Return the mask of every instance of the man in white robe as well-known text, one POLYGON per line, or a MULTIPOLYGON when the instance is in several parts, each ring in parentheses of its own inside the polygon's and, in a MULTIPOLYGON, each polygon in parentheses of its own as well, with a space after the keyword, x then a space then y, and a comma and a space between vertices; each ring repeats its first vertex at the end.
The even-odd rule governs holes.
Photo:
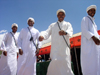
POLYGON ((69 39, 72 35, 73 34, 73 30, 71 24, 68 22, 64 21, 65 15, 65 11, 63 9, 59 9, 57 12, 58 21, 54 23, 52 23, 46 31, 41 32, 39 39, 41 41, 49 38, 50 34, 51 36, 51 51, 50 53, 51 61, 48 68, 47 75, 73 75, 73 73, 71 67, 71 63, 70 50, 68 46, 67 46, 63 37, 64 36, 68 44, 69 45, 70 45, 69 40, 69 39), (59 29, 58 24, 59 22, 59 25, 61 29, 61 30, 59 29))
POLYGON ((19 26, 15 23, 13 24, 12 25, 12 32, 10 32, 6 33, 2 43, 1 45, 1 49, 0 50, 2 50, 2 53, 0 61, 0 75, 16 75, 17 71, 17 55, 18 51, 17 42, 19 34, 19 33, 16 32, 18 27, 19 26))
POLYGON ((100 43, 99 36, 97 32, 97 26, 94 21, 94 17, 96 10, 96 5, 92 5, 88 7, 87 10, 88 16, 84 17, 83 18, 81 24, 81 32, 82 30, 81 39, 81 61, 82 71, 83 75, 96 75, 100 75, 100 74, 98 74, 98 68, 99 62, 98 64, 99 58, 98 60, 99 54, 99 47, 100 43))
POLYGON ((21 55, 19 55, 18 62, 18 68, 17 75, 36 75, 36 56, 39 52, 39 49, 41 46, 40 42, 38 41, 39 35, 39 31, 33 27, 34 21, 34 19, 33 18, 29 18, 28 21, 27 20, 29 26, 28 27, 21 30, 18 41, 19 49, 20 49, 19 52, 21 55), (36 49, 37 44, 36 46, 36 41, 37 39, 38 48, 36 49))

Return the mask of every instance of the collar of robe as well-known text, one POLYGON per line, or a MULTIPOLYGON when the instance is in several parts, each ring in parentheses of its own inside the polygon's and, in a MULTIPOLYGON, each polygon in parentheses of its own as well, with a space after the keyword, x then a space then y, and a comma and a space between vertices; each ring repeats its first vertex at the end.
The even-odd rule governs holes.
POLYGON ((15 32, 11 32, 13 35, 17 32, 13 33, 15 32))
POLYGON ((29 26, 29 29, 35 28, 33 26, 29 26))
POLYGON ((61 24, 65 21, 63 20, 64 21, 59 22, 61 21, 58 21, 59 24, 61 24))
POLYGON ((95 18, 88 15, 88 17, 89 17, 94 21, 95 18))

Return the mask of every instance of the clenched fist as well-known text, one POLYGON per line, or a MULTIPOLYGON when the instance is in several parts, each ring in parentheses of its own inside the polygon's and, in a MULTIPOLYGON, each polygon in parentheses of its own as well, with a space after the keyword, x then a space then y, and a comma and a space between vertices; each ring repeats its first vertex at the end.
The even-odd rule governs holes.
POLYGON ((36 57, 39 53, 39 50, 41 49, 38 48, 35 53, 36 53, 36 57))
POLYGON ((19 54, 22 55, 23 54, 23 50, 21 49, 19 49, 19 54))
POLYGON ((94 42, 96 45, 100 45, 100 41, 97 37, 93 36, 92 37, 92 38, 94 42))
POLYGON ((44 39, 44 37, 43 36, 39 36, 39 41, 43 41, 44 39))
POLYGON ((5 51, 3 52, 4 56, 7 56, 7 51, 5 51))
POLYGON ((59 31, 59 35, 66 35, 66 32, 64 30, 60 30, 62 31, 59 31))

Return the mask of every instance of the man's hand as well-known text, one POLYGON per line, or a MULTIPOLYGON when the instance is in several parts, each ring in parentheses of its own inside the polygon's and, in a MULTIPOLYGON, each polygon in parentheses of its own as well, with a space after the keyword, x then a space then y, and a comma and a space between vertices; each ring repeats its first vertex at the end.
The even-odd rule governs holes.
POLYGON ((5 51, 3 52, 4 56, 7 56, 7 51, 5 51))
POLYGON ((44 37, 43 36, 39 36, 39 41, 43 41, 44 39, 44 37))
POLYGON ((39 53, 39 50, 41 49, 38 48, 35 53, 36 53, 36 57, 39 53))
POLYGON ((66 32, 64 30, 60 30, 62 31, 59 31, 59 35, 66 35, 66 32))
POLYGON ((97 37, 93 36, 92 37, 92 38, 96 45, 100 45, 100 41, 97 37))
POLYGON ((23 50, 21 49, 19 49, 19 54, 22 55, 23 54, 23 50))

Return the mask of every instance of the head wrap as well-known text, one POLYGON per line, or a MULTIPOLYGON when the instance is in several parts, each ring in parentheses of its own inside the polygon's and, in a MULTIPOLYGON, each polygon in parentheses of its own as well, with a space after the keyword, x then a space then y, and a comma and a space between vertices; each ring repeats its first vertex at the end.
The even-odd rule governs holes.
POLYGON ((36 21, 31 17, 29 17, 27 21, 27 24, 29 20, 30 20, 34 22, 36 21))
POLYGON ((42 58, 40 54, 38 57, 42 58))
POLYGON ((86 11, 87 13, 90 9, 94 8, 96 10, 97 9, 96 5, 89 5, 91 6, 87 7, 86 11))
POLYGON ((15 25, 18 29, 18 25, 15 23, 13 23, 11 27, 12 29, 15 25))
POLYGON ((63 12, 66 16, 65 10, 61 9, 60 8, 57 12, 57 16, 59 12, 63 12))

